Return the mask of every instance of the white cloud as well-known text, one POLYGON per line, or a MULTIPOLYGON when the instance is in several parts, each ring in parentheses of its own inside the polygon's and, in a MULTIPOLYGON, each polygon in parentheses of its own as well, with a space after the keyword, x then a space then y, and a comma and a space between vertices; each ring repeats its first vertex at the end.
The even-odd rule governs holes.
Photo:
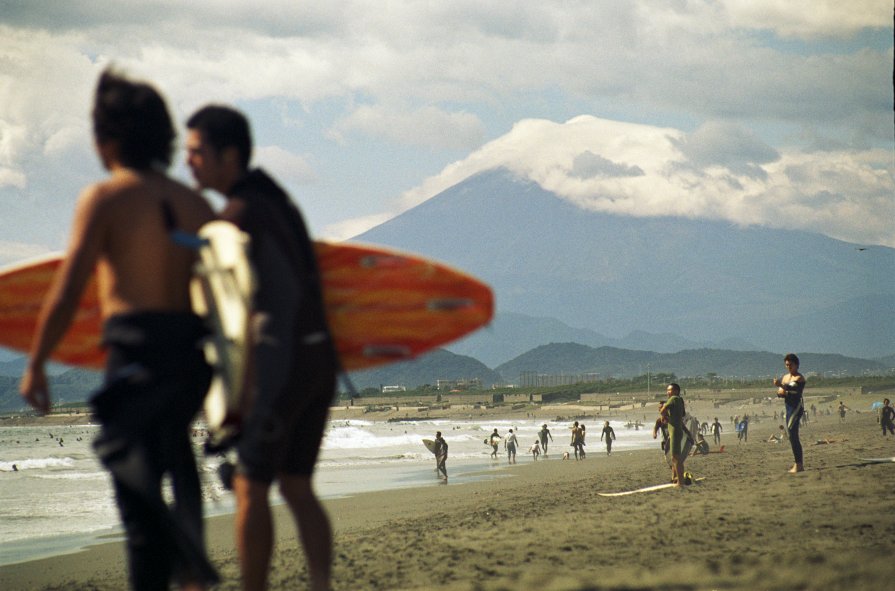
POLYGON ((723 219, 736 223, 789 227, 818 232, 848 241, 895 246, 890 220, 895 219, 895 176, 891 167, 891 153, 886 150, 805 152, 794 150, 772 150, 749 132, 729 125, 703 127, 690 134, 678 130, 579 116, 563 124, 542 120, 526 120, 516 125, 510 133, 490 143, 402 196, 401 209, 408 209, 478 172, 503 167, 586 209, 614 214, 640 216, 678 216, 723 219), (580 175, 582 157, 599 164, 602 174, 580 175), (607 169, 628 174, 604 174, 607 169))
POLYGON ((325 240, 336 241, 340 241, 349 239, 385 222, 394 217, 392 213, 382 213, 356 218, 343 220, 337 223, 326 226, 321 233, 320 237, 325 240))
MULTIPOLYGON (((272 0, 263 7, 234 0, 120 0, 113 11, 99 3, 5 3, 0 28, 0 191, 47 214, 42 227, 0 217, 0 235, 20 239, 27 232, 63 232, 60 211, 70 211, 69 199, 97 172, 88 130, 91 95, 98 72, 110 61, 158 86, 179 122, 207 101, 237 103, 254 121, 291 126, 297 116, 303 129, 301 141, 287 139, 264 157, 286 183, 312 183, 319 203, 328 203, 326 224, 367 211, 441 165, 459 150, 476 150, 403 196, 402 209, 497 161, 585 205, 622 211, 665 210, 690 215, 749 216, 730 212, 739 201, 761 202, 761 196, 782 188, 783 170, 810 170, 824 155, 806 157, 782 143, 798 136, 850 164, 839 189, 811 192, 810 205, 826 200, 843 216, 874 199, 848 185, 883 169, 891 179, 891 164, 865 162, 874 147, 891 146, 891 43, 881 42, 880 31, 891 28, 891 6, 878 0, 690 0, 686 2, 545 2, 534 0, 506 3, 457 0, 447 3, 379 3, 357 0, 314 3, 272 0), (546 148, 525 141, 528 134, 576 136, 574 119, 557 131, 547 119, 563 120, 576 113, 603 114, 598 132, 608 137, 546 148), (383 170, 385 153, 403 161, 357 191, 343 170, 383 170), (608 118, 650 123, 633 129, 608 118), (512 133, 481 146, 514 122, 512 133)), ((309 198, 308 221, 314 226, 314 201, 309 198)), ((795 204, 794 189, 782 192, 795 204)))
POLYGON ((892 24, 892 3, 879 0, 850 0, 846 2, 839 0, 724 0, 723 4, 733 26, 772 30, 781 37, 793 37, 810 39, 820 37, 849 37, 865 28, 889 28, 892 24))
POLYGON ((254 163, 267 169, 277 178, 288 184, 302 185, 317 181, 317 175, 306 157, 292 153, 278 146, 262 146, 255 148, 254 163))
POLYGON ((346 134, 357 132, 394 141, 400 144, 445 149, 461 149, 470 150, 480 145, 484 137, 483 125, 477 116, 466 112, 448 112, 433 106, 428 106, 407 112, 393 110, 379 106, 361 106, 345 117, 336 122, 332 130, 333 136, 340 139, 346 134))

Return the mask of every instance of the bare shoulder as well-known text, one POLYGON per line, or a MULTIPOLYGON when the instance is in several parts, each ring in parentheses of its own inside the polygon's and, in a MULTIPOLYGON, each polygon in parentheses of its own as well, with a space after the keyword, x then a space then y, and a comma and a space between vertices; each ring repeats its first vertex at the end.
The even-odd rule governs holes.
POLYGON ((168 184, 164 196, 173 206, 177 215, 179 225, 185 230, 194 232, 204 224, 215 218, 214 212, 206 199, 199 193, 193 189, 173 179, 167 179, 168 184))

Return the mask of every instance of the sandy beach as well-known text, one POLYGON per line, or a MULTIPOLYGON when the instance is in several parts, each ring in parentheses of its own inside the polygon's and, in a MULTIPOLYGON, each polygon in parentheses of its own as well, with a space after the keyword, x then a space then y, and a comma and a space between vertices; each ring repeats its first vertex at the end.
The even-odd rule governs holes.
MULTIPOLYGON (((694 402, 690 409, 701 418, 718 416, 723 424, 725 452, 690 458, 686 468, 704 481, 689 487, 613 498, 598 495, 667 482, 670 473, 658 449, 617 452, 598 460, 592 456, 606 453, 599 441, 596 420, 590 421, 589 458, 581 462, 559 460, 566 434, 560 434, 549 460, 534 462, 526 455, 495 479, 364 494, 325 502, 335 528, 334 590, 583 590, 842 590, 890 588, 895 577, 895 522, 891 503, 895 482, 895 464, 862 463, 861 458, 895 457, 895 438, 884 439, 869 406, 871 397, 857 395, 844 399, 853 410, 842 423, 837 415, 820 416, 801 431, 807 472, 793 476, 785 472, 793 462, 789 446, 765 442, 779 424, 770 415, 783 405, 727 405, 716 411, 707 403, 694 402), (761 418, 750 425, 748 443, 739 444, 728 415, 746 413, 761 418)), ((76 554, 0 567, 0 588, 13 590, 54 589, 119 590, 127 587, 122 543, 115 541, 76 554)), ((271 590, 300 589, 306 586, 304 559, 294 540, 292 523, 278 507, 278 542, 271 578, 271 590)), ((237 563, 232 538, 232 515, 207 519, 209 551, 224 580, 216 589, 239 590, 237 563)))

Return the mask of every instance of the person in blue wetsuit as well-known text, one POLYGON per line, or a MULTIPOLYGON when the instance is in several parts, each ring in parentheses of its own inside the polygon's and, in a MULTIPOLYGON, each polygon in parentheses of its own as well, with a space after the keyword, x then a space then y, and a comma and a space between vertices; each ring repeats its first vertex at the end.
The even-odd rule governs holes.
POLYGON ((76 314, 81 297, 95 269, 103 322, 103 342, 108 354, 104 386, 89 401, 102 428, 93 446, 112 477, 118 507, 126 534, 131 588, 140 590, 167 591, 174 580, 185 589, 202 589, 219 579, 205 552, 200 485, 190 441, 190 424, 201 405, 212 374, 199 345, 206 332, 203 321, 191 312, 189 284, 197 253, 176 240, 179 234, 192 234, 215 216, 200 194, 169 178, 164 171, 171 163, 175 132, 163 100, 153 87, 106 70, 98 80, 92 117, 96 150, 110 177, 87 187, 78 198, 69 246, 40 314, 28 365, 20 387, 22 396, 41 413, 49 412, 50 400, 44 365, 76 314), (167 475, 173 486, 174 503, 169 507, 162 494, 162 481, 167 475))
POLYGON ((785 425, 794 456, 794 464, 788 472, 795 473, 804 471, 802 446, 799 437, 799 427, 804 410, 803 399, 803 393, 806 383, 806 379, 799 371, 799 359, 794 353, 788 353, 784 358, 784 364, 789 372, 780 378, 775 378, 773 384, 778 387, 777 396, 784 399, 786 419, 785 425))

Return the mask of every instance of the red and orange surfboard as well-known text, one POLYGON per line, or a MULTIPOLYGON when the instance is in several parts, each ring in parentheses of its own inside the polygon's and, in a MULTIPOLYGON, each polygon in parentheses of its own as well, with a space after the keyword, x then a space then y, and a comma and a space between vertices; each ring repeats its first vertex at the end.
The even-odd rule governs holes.
MULTIPOLYGON (((323 281, 324 300, 331 329, 344 369, 355 370, 391 362, 410 359, 461 337, 488 323, 494 314, 494 301, 491 289, 476 278, 438 262, 415 255, 369 245, 317 242, 316 248, 323 281)), ((60 254, 0 269, 0 346, 23 351, 29 350, 40 308, 61 260, 60 254)), ((106 356, 100 346, 101 320, 95 280, 91 278, 71 327, 54 352, 54 361, 89 368, 102 368, 106 356)))

